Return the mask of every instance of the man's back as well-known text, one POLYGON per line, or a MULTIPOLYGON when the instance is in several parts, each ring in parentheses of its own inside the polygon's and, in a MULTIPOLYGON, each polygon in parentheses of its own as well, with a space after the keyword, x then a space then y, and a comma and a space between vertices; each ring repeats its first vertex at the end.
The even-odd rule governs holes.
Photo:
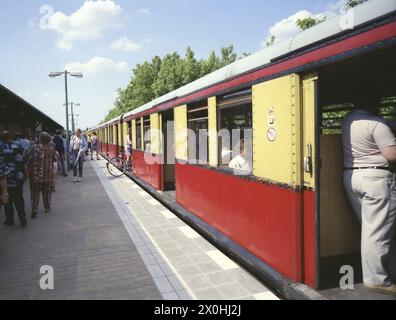
POLYGON ((391 130, 384 119, 378 116, 373 115, 366 111, 362 110, 354 110, 346 116, 342 123, 343 142, 344 154, 344 165, 346 168, 359 167, 384 167, 388 166, 388 162, 381 153, 381 148, 396 146, 396 140, 391 130))
POLYGON ((65 150, 64 147, 63 139, 59 136, 58 135, 53 138, 53 142, 55 145, 55 150, 59 153, 64 153, 65 150))

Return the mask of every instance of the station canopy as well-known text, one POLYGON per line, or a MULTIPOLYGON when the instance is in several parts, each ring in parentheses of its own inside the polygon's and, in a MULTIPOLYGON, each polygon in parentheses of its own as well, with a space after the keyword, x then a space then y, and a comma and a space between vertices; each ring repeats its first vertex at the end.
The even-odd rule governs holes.
POLYGON ((10 130, 17 134, 30 134, 42 131, 53 132, 58 129, 63 129, 63 126, 58 123, 23 99, 16 94, 0 84, 0 131, 5 130, 10 130))

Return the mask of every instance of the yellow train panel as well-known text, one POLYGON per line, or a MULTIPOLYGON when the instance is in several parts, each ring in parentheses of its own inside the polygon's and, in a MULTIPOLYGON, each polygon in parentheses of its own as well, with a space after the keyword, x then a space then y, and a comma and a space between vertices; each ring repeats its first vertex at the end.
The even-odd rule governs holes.
POLYGON ((120 124, 117 124, 118 135, 117 136, 118 140, 117 142, 119 146, 123 146, 123 124, 119 123, 120 124))
POLYGON ((135 149, 136 149, 136 144, 137 146, 136 139, 136 119, 133 119, 132 122, 132 148, 135 149))
POLYGON ((150 130, 151 146, 151 152, 154 154, 160 154, 160 141, 160 117, 158 113, 155 113, 150 115, 150 126, 151 132, 150 130))
POLYGON ((188 161, 188 145, 187 122, 187 105, 183 105, 175 108, 174 111, 175 135, 175 155, 176 159, 188 161))
POLYGON ((217 98, 215 97, 210 97, 208 100, 208 128, 209 128, 208 132, 209 138, 208 136, 209 142, 209 165, 213 167, 217 167, 218 163, 218 149, 217 126, 217 98))
POLYGON ((304 166, 303 170, 304 174, 303 179, 304 186, 310 188, 315 189, 315 149, 316 151, 315 142, 315 103, 316 97, 315 86, 315 82, 319 77, 315 74, 304 77, 302 84, 302 96, 303 109, 302 113, 304 130, 303 133, 303 147, 304 166))
POLYGON ((253 87, 253 171, 255 176, 279 183, 295 186, 301 186, 301 116, 300 89, 299 76, 294 74, 259 84, 253 87))
POLYGON ((122 127, 122 142, 121 142, 124 147, 127 145, 128 139, 128 122, 123 122, 122 127))
POLYGON ((141 124, 141 131, 140 129, 141 133, 140 131, 141 137, 141 150, 144 151, 145 151, 144 148, 145 144, 144 139, 144 118, 142 117, 140 118, 141 124))
POLYGON ((116 145, 119 143, 118 136, 118 125, 116 124, 114 125, 113 126, 113 144, 116 145))

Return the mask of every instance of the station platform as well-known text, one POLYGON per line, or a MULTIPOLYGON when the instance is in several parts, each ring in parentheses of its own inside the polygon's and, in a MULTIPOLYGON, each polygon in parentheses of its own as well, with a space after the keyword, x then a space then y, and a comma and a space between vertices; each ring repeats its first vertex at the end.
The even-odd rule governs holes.
MULTIPOLYGON (((126 176, 115 178, 108 174, 105 160, 93 161, 86 160, 85 165, 83 183, 72 183, 72 177, 58 178, 56 191, 53 195, 51 213, 45 214, 41 207, 37 219, 28 219, 28 227, 22 228, 17 223, 12 228, 0 224, 0 299, 77 299, 186 300, 276 300, 280 299, 263 284, 226 256, 126 176), (40 288, 40 268, 46 265, 54 268, 54 290, 44 290, 40 288)), ((25 202, 28 217, 30 217, 30 194, 26 189, 25 202)))

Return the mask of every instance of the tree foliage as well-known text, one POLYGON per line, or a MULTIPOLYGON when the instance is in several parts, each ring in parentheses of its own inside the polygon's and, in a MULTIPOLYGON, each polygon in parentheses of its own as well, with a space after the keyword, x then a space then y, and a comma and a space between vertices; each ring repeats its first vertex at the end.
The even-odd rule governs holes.
POLYGON ((116 101, 106 117, 105 122, 145 104, 180 87, 192 82, 237 60, 238 56, 233 46, 221 48, 219 57, 213 50, 207 59, 197 60, 194 52, 189 46, 182 57, 176 52, 168 54, 161 58, 157 56, 152 59, 141 64, 136 65, 132 71, 132 75, 129 85, 124 89, 118 89, 116 101))
POLYGON ((369 0, 348 0, 346 4, 346 8, 352 8, 357 6, 369 0))
MULTIPOLYGON (((298 27, 303 30, 306 30, 326 20, 328 18, 326 17, 321 18, 307 17, 309 18, 302 19, 298 19, 296 23, 298 27)), ((345 8, 348 9, 355 7, 369 0, 347 0, 345 4, 345 8)), ((272 44, 274 42, 270 40, 271 41, 267 42, 267 46, 272 44)))
POLYGON ((276 38, 273 34, 266 42, 266 46, 268 47, 274 44, 276 39, 276 38))
POLYGON ((298 27, 303 30, 306 30, 326 20, 327 17, 319 18, 307 17, 309 18, 302 19, 298 19, 296 23, 298 27))

